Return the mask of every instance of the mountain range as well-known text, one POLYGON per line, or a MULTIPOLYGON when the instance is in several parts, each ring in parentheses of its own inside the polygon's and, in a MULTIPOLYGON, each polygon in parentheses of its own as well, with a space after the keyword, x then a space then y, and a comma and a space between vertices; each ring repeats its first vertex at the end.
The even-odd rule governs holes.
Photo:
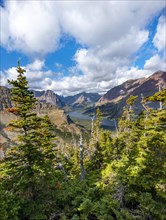
MULTIPOLYGON (((42 91, 33 91, 34 95, 38 100, 38 102, 34 111, 40 116, 47 114, 49 116, 50 120, 57 130, 62 138, 64 131, 71 134, 79 134, 81 127, 75 124, 65 112, 66 106, 70 106, 71 110, 80 109, 86 114, 93 115, 98 107, 101 111, 103 116, 109 118, 114 118, 116 119, 120 117, 123 111, 123 107, 126 105, 126 101, 131 95, 138 96, 137 101, 134 108, 136 115, 143 109, 141 102, 141 98, 153 95, 156 92, 162 89, 166 88, 166 72, 162 71, 158 71, 153 74, 147 78, 143 78, 130 80, 127 81, 122 84, 110 89, 108 92, 101 96, 96 93, 87 93, 83 92, 73 96, 64 97, 56 94, 52 90, 42 91)), ((10 89, 6 87, 0 86, 0 137, 1 141, 4 146, 9 146, 17 134, 14 133, 7 130, 7 125, 11 119, 15 119, 14 115, 10 113, 5 111, 6 108, 12 108, 11 93, 10 89)), ((160 103, 155 102, 151 103, 148 103, 149 107, 158 108, 160 103)))
POLYGON ((75 107, 79 107, 93 104, 97 102, 101 96, 97 93, 89 93, 83 92, 72 96, 62 97, 61 96, 62 101, 68 105, 75 106, 75 107))
POLYGON ((52 104, 63 109, 66 105, 72 107, 72 110, 77 108, 83 109, 85 113, 90 113, 94 112, 99 107, 105 116, 109 116, 110 111, 116 112, 115 116, 118 117, 121 115, 124 105, 125 107, 126 101, 130 95, 138 96, 136 107, 136 111, 142 109, 140 102, 143 97, 151 96, 156 92, 166 87, 166 72, 162 71, 158 71, 146 78, 142 78, 129 80, 117 86, 112 88, 102 95, 102 96, 97 93, 88 93, 84 92, 71 96, 64 97, 56 94, 52 90, 42 91, 34 91, 35 97, 41 102, 47 102, 52 104))
MULTIPOLYGON (((99 94, 95 93, 87 93, 85 92, 81 93, 71 96, 66 97, 60 96, 52 91, 52 90, 41 91, 31 90, 34 94, 34 95, 38 100, 39 102, 44 103, 49 103, 59 108, 62 108, 66 106, 79 107, 81 107, 94 104, 98 101, 101 96, 99 94)), ((9 88, 2 86, 0 86, 0 95, 1 93, 0 102, 0 111, 1 111, 6 108, 10 108, 12 105, 10 98, 11 97, 10 90, 9 88)))
POLYGON ((147 78, 144 78, 129 80, 120 85, 117 86, 111 89, 99 99, 97 105, 102 105, 109 102, 113 102, 115 103, 131 95, 135 95, 140 96, 141 93, 144 97, 145 97, 153 95, 153 94, 159 90, 159 85, 161 89, 165 87, 166 85, 166 72, 161 71, 157 71, 152 75, 147 78))
MULTIPOLYGON (((123 109, 123 108, 126 104, 126 101, 131 95, 138 96, 137 100, 135 104, 135 113, 138 114, 143 108, 142 104, 141 103, 142 98, 150 96, 162 89, 166 88, 166 72, 162 71, 158 71, 146 78, 144 78, 129 80, 120 85, 117 86, 111 89, 98 100, 95 107, 89 108, 84 112, 87 114, 91 114, 95 112, 96 108, 100 109, 104 116, 111 118, 117 118, 121 116, 123 109)), ((148 103, 149 107, 155 108, 159 108, 159 103, 148 103)))
MULTIPOLYGON (((84 108, 84 113, 90 114, 94 112, 96 108, 100 108, 104 116, 116 117, 120 116, 120 115, 128 97, 132 95, 138 96, 138 101, 136 104, 136 109, 141 109, 140 101, 142 97, 146 97, 152 95, 160 89, 166 88, 166 72, 162 71, 158 71, 153 74, 147 78, 143 78, 130 80, 127 81, 122 84, 110 89, 102 96, 97 93, 88 93, 84 92, 71 96, 64 97, 56 94, 50 90, 42 91, 38 91, 32 90, 36 98, 42 103, 48 103, 59 108, 64 108, 65 106, 69 106, 73 109, 78 108, 84 108)), ((0 86, 0 91, 1 95, 0 100, 0 111, 6 108, 10 108, 12 105, 10 98, 10 90, 6 87, 0 86)))

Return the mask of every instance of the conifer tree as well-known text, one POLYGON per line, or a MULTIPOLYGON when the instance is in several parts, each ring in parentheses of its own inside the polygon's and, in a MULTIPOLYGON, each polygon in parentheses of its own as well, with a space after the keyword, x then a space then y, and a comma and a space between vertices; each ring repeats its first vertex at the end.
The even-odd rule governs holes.
POLYGON ((123 110, 123 114, 121 120, 119 121, 119 125, 120 131, 125 131, 130 132, 133 125, 134 117, 134 112, 133 107, 135 102, 137 98, 137 96, 135 96, 131 95, 126 101, 127 106, 125 106, 123 110))
POLYGON ((13 86, 11 94, 12 100, 14 104, 13 111, 17 115, 17 119, 10 122, 9 126, 20 131, 17 140, 17 146, 14 146, 9 149, 3 162, 2 162, 0 172, 2 180, 2 184, 5 192, 9 215, 7 219, 48 219, 48 213, 50 213, 51 205, 48 204, 54 201, 52 191, 54 193, 57 176, 55 169, 56 163, 56 150, 54 141, 55 137, 51 123, 49 121, 48 117, 41 118, 33 111, 37 100, 34 98, 33 93, 28 90, 28 82, 24 74, 25 70, 21 68, 19 62, 17 69, 18 75, 17 79, 8 82, 13 86), (13 199, 17 205, 13 206, 12 201, 13 199))
MULTIPOLYGON (((165 127, 166 119, 166 110, 163 108, 162 110, 158 110, 148 109, 148 118, 145 112, 141 112, 141 113, 137 119, 132 121, 132 126, 130 126, 130 132, 121 133, 120 138, 125 144, 122 149, 119 156, 120 160, 114 163, 114 167, 117 167, 117 173, 118 179, 122 184, 124 186, 123 201, 124 206, 129 209, 133 216, 137 216, 138 219, 164 219, 165 213, 166 215, 164 205, 166 196, 164 183, 166 178, 165 171, 166 143, 165 127)), ((164 105, 164 90, 159 93, 155 93, 152 97, 148 97, 147 100, 154 101, 162 101, 164 105)))
POLYGON ((97 109, 96 112, 96 116, 94 121, 93 132, 91 137, 90 148, 91 150, 92 148, 92 155, 90 159, 90 169, 95 170, 100 169, 105 166, 105 164, 109 161, 111 157, 112 145, 111 133, 110 132, 105 130, 100 127, 101 126, 102 116, 100 109, 97 109))
POLYGON ((164 89, 156 93, 152 96, 146 98, 145 100, 148 101, 157 101, 162 102, 162 105, 165 106, 166 106, 166 89, 164 89))

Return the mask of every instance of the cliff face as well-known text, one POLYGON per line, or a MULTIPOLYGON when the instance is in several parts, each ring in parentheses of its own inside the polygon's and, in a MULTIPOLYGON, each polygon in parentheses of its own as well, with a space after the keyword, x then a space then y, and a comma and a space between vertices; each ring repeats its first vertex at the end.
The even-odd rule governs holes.
MULTIPOLYGON (((64 107, 65 103, 61 101, 60 97, 52 91, 50 90, 46 90, 48 91, 33 91, 34 95, 39 101, 40 102, 45 103, 49 103, 53 105, 53 106, 60 107, 64 107)), ((11 97, 11 93, 10 89, 6 87, 0 86, 0 111, 2 111, 6 108, 11 108, 12 106, 11 97)))
POLYGON ((46 90, 48 91, 33 91, 34 95, 40 102, 44 102, 49 103, 55 106, 60 107, 64 107, 65 105, 65 103, 61 101, 60 97, 52 91, 50 90, 46 90))
POLYGON ((12 107, 11 98, 10 89, 6 88, 7 87, 0 86, 0 111, 2 111, 6 108, 10 108, 12 107))
MULTIPOLYGON (((123 111, 123 107, 126 106, 126 101, 130 96, 131 95, 138 96, 137 100, 134 106, 134 108, 135 114, 139 114, 143 107, 141 103, 142 97, 145 97, 150 96, 162 89, 166 88, 166 72, 162 71, 157 71, 152 75, 147 78, 136 79, 127 81, 122 84, 111 89, 105 94, 104 94, 96 104, 96 106, 94 107, 87 108, 85 112, 83 113, 89 114, 93 114, 93 116, 97 108, 98 108, 102 111, 103 116, 111 118, 120 118, 123 111)), ((159 108, 159 103, 157 102, 150 102, 149 101, 148 106, 155 109, 159 108)))
POLYGON ((81 106, 89 104, 92 104, 98 101, 101 96, 97 93, 89 93, 83 92, 78 94, 77 94, 73 96, 63 97, 62 98, 66 104, 74 106, 74 105, 81 106))
POLYGON ((135 95, 139 96, 142 94, 144 97, 152 95, 159 90, 159 85, 161 88, 165 88, 166 86, 166 72, 162 71, 157 71, 159 72, 155 72, 154 74, 147 78, 143 78, 134 80, 129 80, 120 85, 115 87, 111 89, 105 94, 103 95, 97 103, 97 105, 102 105, 108 103, 115 103, 131 95, 135 95))

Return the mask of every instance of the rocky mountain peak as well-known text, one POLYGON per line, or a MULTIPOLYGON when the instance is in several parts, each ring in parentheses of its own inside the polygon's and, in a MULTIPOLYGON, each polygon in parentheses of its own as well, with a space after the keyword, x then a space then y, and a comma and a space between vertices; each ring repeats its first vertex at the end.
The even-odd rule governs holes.
POLYGON ((62 97, 62 100, 67 104, 69 105, 86 104, 84 105, 96 102, 101 96, 97 93, 91 93, 81 92, 83 93, 79 93, 73 96, 62 97))
POLYGON ((159 83, 161 85, 161 89, 166 87, 166 72, 162 71, 158 71, 156 72, 147 78, 142 78, 138 79, 128 80, 122 84, 115 87, 111 89, 105 94, 100 98, 96 105, 101 105, 110 102, 115 103, 124 98, 130 95, 138 95, 142 93, 145 97, 153 94, 158 91, 159 87, 159 83))
MULTIPOLYGON (((46 103, 50 103, 52 105, 59 107, 63 107, 65 105, 64 102, 61 101, 60 97, 51 90, 42 91, 38 91, 32 90, 32 93, 33 91, 35 97, 40 101, 38 102, 46 103)), ((0 95, 1 93, 0 100, 0 111, 2 111, 6 108, 10 108, 12 107, 11 96, 11 90, 9 88, 2 86, 0 86, 0 95)))
POLYGON ((159 83, 157 84, 163 84, 163 86, 166 86, 165 83, 166 85, 166 72, 160 70, 156 72, 152 75, 147 78, 147 80, 154 80, 154 81, 159 83))
POLYGON ((90 98, 89 98, 82 94, 82 95, 79 96, 77 100, 73 103, 73 105, 76 104, 84 104, 86 102, 91 102, 90 98))
MULTIPOLYGON (((61 101, 60 97, 51 90, 47 90, 45 91, 40 92, 36 95, 38 95, 37 97, 40 102, 44 102, 49 103, 56 106, 61 107, 63 107, 65 104, 61 101)), ((37 92, 34 92, 34 96, 36 93, 37 92)))

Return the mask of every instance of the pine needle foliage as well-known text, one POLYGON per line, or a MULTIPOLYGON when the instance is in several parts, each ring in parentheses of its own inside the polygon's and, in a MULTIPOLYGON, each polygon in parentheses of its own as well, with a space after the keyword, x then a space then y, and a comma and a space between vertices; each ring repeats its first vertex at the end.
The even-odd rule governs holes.
POLYGON ((17 69, 18 75, 17 80, 8 80, 9 84, 13 86, 11 95, 17 117, 17 119, 10 122, 9 126, 16 129, 19 133, 17 140, 17 145, 10 148, 7 152, 5 159, 1 164, 1 171, 2 185, 5 189, 5 196, 8 206, 7 211, 9 217, 5 219, 47 219, 47 215, 52 206, 46 205, 54 200, 52 192, 53 187, 55 193, 55 185, 59 175, 55 169, 56 165, 56 153, 55 136, 52 125, 49 121, 48 117, 39 118, 33 111, 37 101, 33 94, 28 87, 28 82, 24 74, 25 70, 20 67, 19 63, 17 69), (12 202, 13 198, 16 202, 16 207, 13 207, 12 202))

